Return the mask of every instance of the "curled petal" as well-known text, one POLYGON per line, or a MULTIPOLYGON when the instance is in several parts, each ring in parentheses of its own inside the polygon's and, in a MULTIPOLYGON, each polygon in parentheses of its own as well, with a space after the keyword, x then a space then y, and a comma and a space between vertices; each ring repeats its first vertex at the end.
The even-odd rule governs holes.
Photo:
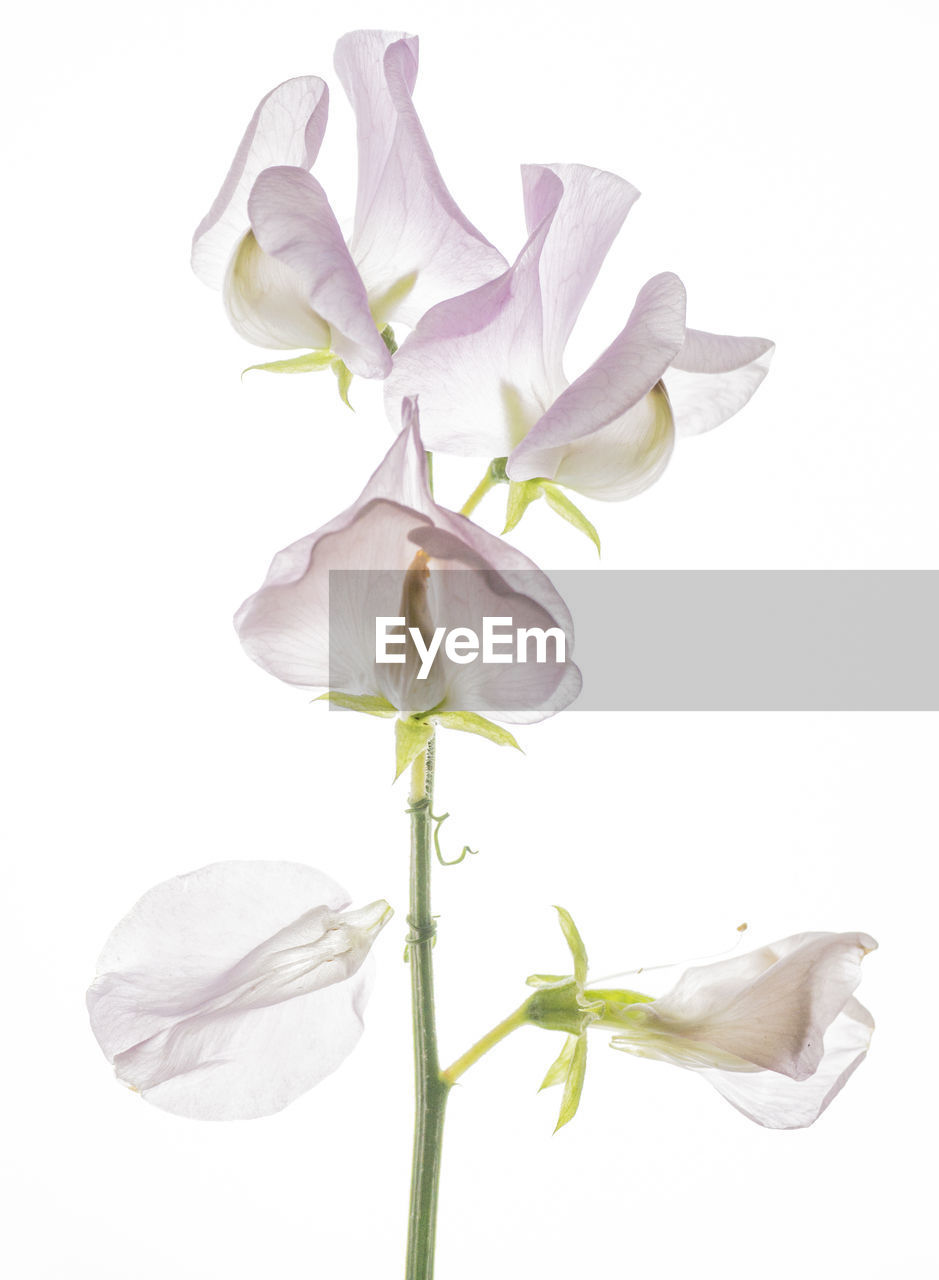
POLYGON ((549 304, 544 307, 544 362, 555 377, 563 377, 562 356, 570 334, 610 247, 640 193, 631 184, 613 174, 585 165, 522 166, 523 189, 528 230, 531 235, 546 218, 551 223, 539 261, 541 296, 549 304), (562 183, 563 198, 558 198, 557 183, 551 181, 552 175, 562 183))
POLYGON ((391 914, 383 901, 357 911, 346 911, 346 894, 336 883, 311 868, 284 862, 224 862, 166 882, 149 891, 114 930, 98 962, 98 976, 87 994, 92 1029, 120 1079, 162 1109, 201 1120, 253 1118, 275 1112, 330 1073, 351 1051, 360 1036, 370 980, 365 963, 372 941, 391 914), (318 904, 296 915, 303 902, 318 904))
POLYGON ((766 376, 775 346, 767 339, 716 335, 688 328, 683 346, 673 362, 666 381, 673 408, 677 435, 684 436, 701 434, 723 423, 745 405, 766 376))
MULTIPOLYGON (((560 395, 509 456, 507 471, 512 480, 555 479, 572 442, 583 440, 585 455, 590 437, 611 426, 615 429, 600 444, 608 461, 610 445, 629 437, 640 423, 622 420, 656 386, 681 346, 684 335, 685 292, 680 280, 669 272, 651 279, 642 289, 625 328, 598 360, 560 395)), ((649 435, 647 449, 640 448, 634 456, 621 451, 619 457, 625 473, 610 482, 633 492, 637 483, 643 488, 643 475, 651 470, 653 480, 665 462, 671 447, 671 431, 663 429, 653 413, 654 428, 649 435)), ((589 461, 584 476, 591 483, 589 461)))
POLYGON ((197 228, 193 238, 192 265, 195 274, 212 288, 221 289, 232 258, 249 228, 247 208, 249 195, 256 179, 263 170, 274 165, 297 165, 309 170, 318 155, 327 121, 328 89, 319 77, 303 76, 286 81, 270 92, 259 104, 249 124, 224 182, 210 209, 197 228))
POLYGON ((766 1127, 783 1129, 804 1127, 812 1124, 840 1091, 866 1055, 875 1024, 868 1011, 852 998, 826 1032, 824 1057, 815 1073, 803 1080, 795 1080, 772 1071, 761 1070, 752 1073, 704 1070, 700 1073, 733 1105, 750 1119, 766 1127))
MULTIPOLYGON (((292 297, 301 297, 315 320, 326 326, 327 340, 318 344, 332 350, 356 373, 366 377, 384 377, 391 368, 391 357, 370 313, 366 291, 320 183, 303 169, 283 166, 267 169, 255 183, 247 206, 252 228, 261 251, 287 272, 294 283, 292 297)), ((295 346, 304 344, 282 340, 282 335, 272 329, 268 346, 295 346)), ((267 305, 276 305, 276 297, 267 305)))
POLYGON ((411 99, 418 67, 418 38, 380 31, 357 31, 342 37, 335 48, 335 67, 356 114, 359 154, 359 172, 355 220, 350 249, 368 288, 370 300, 380 313, 382 299, 394 314, 376 314, 379 325, 392 318, 411 326, 435 303, 480 285, 505 269, 505 259, 461 213, 443 182, 411 99))
POLYGON ((347 695, 381 697, 406 717, 435 710, 479 712, 518 724, 540 720, 567 705, 580 690, 580 674, 569 657, 573 644, 570 615, 548 579, 523 554, 464 518, 435 505, 427 487, 425 456, 419 433, 416 406, 406 400, 402 433, 356 503, 330 524, 278 554, 262 587, 242 605, 234 621, 245 649, 258 664, 285 681, 306 687, 328 687, 347 695), (412 653, 402 664, 376 662, 376 618, 404 617, 428 639, 464 626, 482 635, 484 618, 511 618, 515 628, 556 629, 553 651, 546 660, 462 663, 440 650, 422 676, 412 653))

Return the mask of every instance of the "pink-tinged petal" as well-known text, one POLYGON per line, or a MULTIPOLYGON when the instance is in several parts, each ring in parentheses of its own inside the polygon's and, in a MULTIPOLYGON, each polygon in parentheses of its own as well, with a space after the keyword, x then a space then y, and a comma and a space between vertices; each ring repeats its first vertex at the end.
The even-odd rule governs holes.
POLYGON ((762 1070, 750 1073, 704 1070, 700 1073, 734 1106, 750 1119, 768 1128, 785 1129, 805 1127, 812 1124, 831 1102, 866 1056, 874 1026, 870 1013, 854 999, 850 1000, 826 1032, 824 1055, 816 1072, 805 1080, 798 1081, 772 1071, 762 1070))
POLYGON ((513 723, 529 723, 546 717, 570 702, 580 690, 580 675, 570 658, 574 640, 569 613, 545 575, 520 552, 465 519, 434 504, 429 492, 415 404, 405 401, 403 431, 355 504, 330 524, 278 554, 263 586, 240 608, 234 623, 248 655, 281 680, 306 687, 330 687, 343 693, 380 695, 407 717, 435 708, 487 713, 513 723), (561 629, 565 660, 525 664, 476 664, 474 671, 440 654, 423 680, 414 664, 376 663, 376 617, 410 616, 431 628, 469 626, 481 634, 483 617, 513 617, 513 626, 561 629))
MULTIPOLYGON (((376 327, 370 311, 366 292, 322 187, 307 171, 296 167, 281 166, 265 170, 256 180, 247 205, 251 226, 261 251, 292 274, 310 311, 327 325, 330 338, 324 345, 342 359, 352 371, 366 377, 384 377, 391 369, 391 356, 376 327)), ((229 278, 239 281, 240 255, 229 278)), ((278 340, 261 345, 282 346, 278 340)))
POLYGON ((774 343, 762 338, 724 336, 688 329, 683 347, 675 358, 666 379, 675 417, 676 431, 679 436, 697 435, 710 430, 724 422, 745 405, 766 376, 774 350, 774 343))
MULTIPOLYGON (((553 216, 549 211, 529 239, 513 266, 497 279, 459 297, 441 303, 426 313, 396 355, 392 372, 385 385, 386 410, 392 422, 397 421, 403 398, 416 397, 420 401, 423 439, 429 449, 470 456, 505 456, 523 437, 563 387, 550 381, 543 358, 541 289, 537 266, 553 216)), ((563 193, 560 181, 552 174, 546 173, 542 187, 553 186, 555 208, 563 193)))
POLYGON ((247 208, 249 195, 257 177, 267 167, 284 164, 310 168, 318 155, 327 121, 328 89, 319 77, 305 76, 288 80, 270 92, 259 104, 249 124, 224 182, 210 209, 197 228, 193 238, 192 267, 197 276, 212 288, 221 289, 234 252, 249 229, 247 208))
POLYGON ((337 1067, 359 1039, 370 980, 366 959, 372 942, 391 911, 381 902, 357 911, 343 911, 348 897, 338 885, 312 868, 281 862, 226 862, 165 882, 148 892, 116 928, 99 960, 97 977, 87 996, 94 1035, 121 1079, 158 1107, 200 1120, 251 1118, 276 1112, 337 1067))
POLYGON ((541 477, 554 480, 571 443, 588 437, 617 422, 644 398, 662 377, 684 340, 685 291, 680 279, 669 272, 650 279, 641 291, 625 328, 594 364, 562 393, 509 456, 507 471, 511 479, 519 481, 541 477))
POLYGON ((547 300, 544 317, 544 352, 547 369, 562 376, 562 356, 571 331, 609 249, 639 193, 631 184, 611 173, 581 165, 522 166, 523 187, 527 226, 531 234, 547 216, 552 219, 539 264, 542 298, 547 300), (551 174, 563 183, 563 196, 558 203, 551 174))
POLYGON ((474 288, 505 270, 505 259, 462 214, 443 182, 411 99, 418 66, 418 38, 380 31, 358 31, 345 36, 336 44, 335 67, 356 114, 359 152, 359 175, 354 229, 349 247, 365 281, 379 323, 398 320, 411 327, 435 303, 474 288), (387 298, 387 314, 378 304, 387 298))

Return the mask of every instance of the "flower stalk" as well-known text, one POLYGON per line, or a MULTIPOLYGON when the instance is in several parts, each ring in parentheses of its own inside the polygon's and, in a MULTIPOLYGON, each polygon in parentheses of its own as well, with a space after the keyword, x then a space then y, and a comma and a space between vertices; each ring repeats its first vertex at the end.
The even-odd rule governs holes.
POLYGON ((435 746, 433 737, 412 766, 408 813, 411 819, 411 855, 408 951, 410 961, 415 1072, 415 1121, 406 1270, 406 1280, 432 1280, 444 1117, 450 1083, 440 1072, 436 1033, 432 951, 437 930, 431 907, 432 816, 435 746))

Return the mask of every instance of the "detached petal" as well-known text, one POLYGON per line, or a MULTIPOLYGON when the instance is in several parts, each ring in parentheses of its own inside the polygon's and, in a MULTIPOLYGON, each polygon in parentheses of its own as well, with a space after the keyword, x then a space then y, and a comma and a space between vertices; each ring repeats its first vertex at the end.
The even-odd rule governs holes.
POLYGON ((432 305, 488 281, 505 269, 505 259, 462 214, 443 182, 411 100, 418 67, 418 38, 380 31, 356 31, 341 38, 335 50, 335 68, 356 114, 359 152, 359 171, 355 221, 349 248, 366 284, 379 326, 394 318, 412 327, 432 305), (382 314, 382 298, 388 311, 382 314))
POLYGON ((723 336, 687 329, 684 344, 672 364, 666 382, 673 409, 677 434, 683 436, 701 434, 723 423, 745 405, 765 377, 775 348, 771 341, 760 338, 723 336))
MULTIPOLYGON (((519 481, 541 477, 555 480, 572 442, 584 440, 585 455, 592 435, 612 426, 614 430, 599 444, 607 460, 610 446, 631 438, 635 447, 621 452, 622 475, 613 479, 616 484, 643 487, 658 475, 672 447, 672 437, 654 413, 624 424, 623 419, 657 384, 683 343, 685 292, 681 281, 672 273, 664 273, 651 279, 642 289, 625 328, 598 360, 560 395, 509 456, 507 471, 511 479, 519 481), (635 430, 643 422, 650 424, 646 440, 637 442, 635 430)), ((594 486, 596 471, 581 459, 571 467, 572 473, 579 466, 587 484, 594 486)))
POLYGON ((199 1119, 243 1119, 274 1113, 335 1069, 358 1042, 369 985, 369 973, 363 966, 372 942, 391 913, 382 901, 358 911, 345 911, 347 896, 339 886, 312 868, 284 862, 225 862, 165 882, 145 894, 111 936, 99 960, 98 975, 87 996, 94 1035, 122 1081, 164 1110, 199 1119), (299 904, 317 903, 297 916, 299 904))
MULTIPOLYGON (((335 352, 354 372, 366 377, 384 377, 391 369, 391 357, 370 313, 366 291, 320 183, 303 169, 283 166, 265 170, 255 183, 247 206, 252 228, 262 252, 292 275, 295 282, 294 296, 301 296, 309 311, 326 328, 327 340, 320 345, 335 352)), ((260 345, 294 346, 303 344, 279 341, 281 335, 272 329, 271 340, 260 345)))
POLYGON ((197 228, 193 238, 192 267, 197 276, 212 288, 221 289, 233 255, 249 228, 247 209, 249 195, 258 175, 269 166, 285 164, 311 168, 318 154, 327 122, 329 90, 319 77, 304 76, 285 81, 261 100, 248 126, 222 187, 210 209, 197 228))

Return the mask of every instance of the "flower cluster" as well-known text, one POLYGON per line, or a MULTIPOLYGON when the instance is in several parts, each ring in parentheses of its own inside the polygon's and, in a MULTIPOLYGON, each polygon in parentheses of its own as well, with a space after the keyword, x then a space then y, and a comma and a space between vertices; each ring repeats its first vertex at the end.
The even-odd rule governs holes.
MULTIPOLYGON (((352 506, 275 555, 266 579, 236 612, 235 627, 248 656, 274 676, 302 689, 322 689, 335 705, 395 720, 397 774, 421 755, 439 725, 514 744, 504 724, 533 724, 569 706, 581 688, 570 613, 548 578, 526 555, 468 518, 488 487, 508 484, 506 532, 538 497, 598 542, 595 529, 563 491, 612 502, 635 496, 663 474, 677 437, 706 432, 742 409, 764 378, 774 345, 764 338, 720 336, 686 327, 685 286, 668 271, 648 280, 606 351, 572 379, 564 369, 565 348, 604 260, 639 192, 614 174, 577 164, 527 165, 521 171, 527 238, 511 264, 455 206, 413 106, 419 43, 412 35, 359 30, 338 41, 334 67, 357 120, 358 182, 349 236, 314 171, 327 125, 329 89, 316 75, 290 79, 261 99, 220 189, 194 234, 191 265, 201 280, 220 292, 231 324, 250 344, 298 354, 256 367, 275 372, 335 371, 344 399, 353 376, 382 379, 395 440, 352 506), (471 667, 458 638, 510 615, 523 637, 554 638, 555 661, 527 661, 524 651, 471 667), (485 478, 459 514, 435 502, 426 450, 487 459, 485 478), (403 650, 390 661, 376 652, 376 621, 401 623, 403 650), (448 629, 459 641, 424 662, 448 629)), ((313 868, 275 861, 217 863, 153 888, 114 929, 87 999, 94 1033, 120 1080, 166 1111, 204 1119, 252 1118, 277 1111, 336 1068, 358 1041, 370 982, 369 949, 392 912, 384 899, 353 911, 344 890, 313 868)), ((812 1124, 864 1056, 873 1023, 853 997, 861 958, 877 944, 864 934, 801 934, 742 957, 689 970, 663 998, 589 986, 584 946, 569 915, 560 914, 574 961, 574 975, 535 978, 523 1019, 569 1036, 545 1083, 564 1085, 561 1123, 573 1116, 583 1086, 588 1028, 611 1030, 613 1048, 698 1071, 747 1116, 766 1126, 812 1124)), ((410 810, 430 817, 429 794, 410 810)))

